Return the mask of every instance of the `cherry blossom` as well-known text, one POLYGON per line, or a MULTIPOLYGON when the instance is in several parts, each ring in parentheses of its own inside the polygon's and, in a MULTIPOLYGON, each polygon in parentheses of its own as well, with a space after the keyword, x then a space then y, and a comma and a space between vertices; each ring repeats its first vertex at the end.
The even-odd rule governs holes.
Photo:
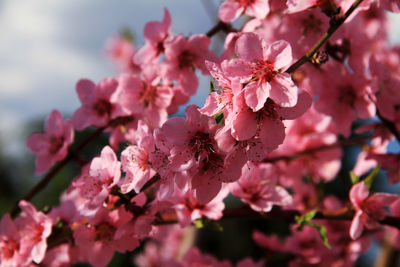
POLYGON ((57 161, 63 160, 68 155, 68 147, 72 144, 74 137, 74 132, 72 124, 70 121, 65 121, 59 110, 53 110, 50 114, 45 123, 45 133, 37 133, 30 136, 26 143, 27 147, 37 156, 36 161, 36 174, 42 173, 48 170, 57 161))

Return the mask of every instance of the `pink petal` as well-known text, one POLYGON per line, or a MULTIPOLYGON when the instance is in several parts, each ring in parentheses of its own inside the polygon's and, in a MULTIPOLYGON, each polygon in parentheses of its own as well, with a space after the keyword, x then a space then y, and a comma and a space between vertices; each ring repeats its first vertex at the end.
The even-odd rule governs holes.
POLYGON ((86 79, 82 79, 80 80, 79 80, 76 86, 76 89, 80 100, 82 104, 90 104, 94 101, 95 93, 94 94, 96 85, 91 81, 86 79))
POLYGON ((265 41, 260 37, 256 34, 252 33, 245 33, 240 36, 236 42, 235 51, 238 57, 245 60, 246 61, 253 61, 262 60, 263 58, 263 51, 266 46, 265 41))
POLYGON ((266 101, 269 96, 269 92, 271 88, 269 84, 267 83, 265 87, 267 88, 266 90, 263 86, 262 88, 257 82, 250 82, 244 89, 244 95, 246 103, 251 109, 255 112, 261 109, 264 105, 266 101))
POLYGON ((227 23, 231 22, 240 16, 243 11, 243 7, 241 7, 239 3, 234 1, 228 1, 230 0, 226 1, 220 6, 220 8, 218 14, 219 19, 224 22, 227 23))
POLYGON ((245 140, 247 140, 253 137, 256 133, 257 127, 257 123, 255 119, 255 113, 252 112, 247 110, 245 110, 240 112, 234 117, 232 127, 232 136, 236 139, 240 141, 245 140))
POLYGON ((354 240, 358 239, 361 235, 363 230, 363 225, 361 221, 362 211, 357 211, 353 219, 350 227, 350 231, 349 233, 351 238, 354 240))
POLYGON ((162 22, 156 21, 152 21, 147 23, 144 28, 144 36, 146 40, 155 44, 163 40, 168 33, 170 29, 171 23, 171 18, 170 14, 166 8, 164 8, 164 19, 162 22))
POLYGON ((285 128, 282 122, 283 121, 266 118, 262 120, 262 124, 260 126, 260 133, 259 133, 262 144, 263 144, 265 153, 268 153, 274 150, 281 144, 282 144, 285 138, 285 128))
POLYGON ((352 186, 351 191, 350 189, 349 197, 353 205, 358 209, 360 209, 363 201, 368 198, 369 194, 369 191, 364 182, 362 181, 352 186))
POLYGON ((264 56, 264 60, 267 60, 273 63, 275 68, 276 69, 282 72, 284 72, 290 65, 292 61, 292 50, 290 44, 285 41, 281 40, 275 42, 269 46, 265 52, 264 56))
MULTIPOLYGON (((212 181, 204 182, 200 185, 196 187, 196 196, 199 202, 205 204, 211 201, 220 191, 222 186, 221 182, 216 181, 214 180, 210 180, 212 181)), ((192 179, 195 180, 195 178, 192 179)))
POLYGON ((240 79, 240 82, 247 82, 251 79, 252 75, 252 69, 250 65, 245 61, 241 59, 237 58, 228 61, 226 60, 221 63, 221 66, 224 73, 229 77, 236 77, 240 79))
POLYGON ((64 129, 64 119, 61 113, 57 110, 53 110, 50 114, 45 123, 45 132, 49 134, 54 137, 60 137, 63 135, 64 129))
POLYGON ((271 82, 271 86, 270 97, 276 103, 282 107, 291 107, 295 106, 297 102, 298 88, 292 80, 290 75, 286 73, 282 73, 275 76, 271 82))
POLYGON ((257 18, 258 19, 264 19, 269 12, 270 10, 268 0, 255 0, 251 5, 246 8, 246 15, 253 16, 257 18))
POLYGON ((279 115, 285 119, 290 120, 292 120, 299 117, 307 111, 310 107, 312 103, 312 99, 310 95, 306 92, 302 91, 298 96, 296 105, 294 107, 280 108, 279 111, 279 115))

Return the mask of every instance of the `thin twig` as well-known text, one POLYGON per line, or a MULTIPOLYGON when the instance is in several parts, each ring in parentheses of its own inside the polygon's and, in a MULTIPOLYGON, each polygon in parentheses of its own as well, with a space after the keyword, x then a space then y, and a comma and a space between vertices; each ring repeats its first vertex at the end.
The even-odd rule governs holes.
POLYGON ((366 141, 372 138, 372 136, 361 136, 363 137, 359 137, 341 141, 338 141, 337 143, 326 145, 322 145, 317 147, 306 149, 300 152, 289 155, 285 155, 267 158, 263 160, 263 162, 268 163, 272 163, 283 160, 286 161, 294 160, 302 156, 306 155, 325 150, 333 149, 333 148, 349 146, 362 144, 366 141))

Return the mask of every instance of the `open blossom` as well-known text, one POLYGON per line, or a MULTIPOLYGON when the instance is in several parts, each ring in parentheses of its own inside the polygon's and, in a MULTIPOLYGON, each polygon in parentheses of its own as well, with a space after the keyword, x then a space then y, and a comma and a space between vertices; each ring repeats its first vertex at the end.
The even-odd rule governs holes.
POLYGON ((369 191, 367 187, 363 181, 353 185, 353 186, 350 192, 350 199, 356 211, 356 213, 352 221, 350 229, 350 237, 355 240, 361 236, 364 227, 370 229, 375 228, 379 226, 379 222, 385 218, 387 214, 385 208, 391 205, 392 203, 400 198, 399 196, 393 194, 383 193, 376 193, 370 196, 369 195, 369 191))
POLYGON ((205 66, 205 60, 209 60, 216 61, 216 55, 208 49, 210 42, 209 36, 197 34, 199 35, 194 35, 188 38, 182 35, 174 35, 169 37, 165 42, 165 60, 163 61, 165 69, 165 75, 168 80, 176 80, 184 89, 185 94, 189 95, 193 95, 196 91, 198 84, 198 80, 194 70, 198 68, 205 74, 207 74, 207 70, 205 66))
POLYGON ((74 134, 72 123, 69 121, 65 121, 61 113, 57 110, 53 110, 50 114, 45 123, 45 133, 35 133, 29 137, 26 143, 27 147, 37 156, 36 161, 36 174, 42 173, 48 170, 57 161, 63 160, 67 156, 68 150, 68 146, 73 142, 74 134))
POLYGON ((124 114, 117 102, 117 93, 118 81, 112 78, 102 79, 96 86, 92 81, 84 79, 81 80, 77 83, 76 88, 78 95, 82 105, 78 110, 76 110, 71 119, 75 129, 82 130, 89 126, 93 126, 102 127, 107 125, 110 120, 120 115, 124 114))
POLYGON ((91 219, 87 225, 81 225, 75 230, 73 235, 76 246, 80 249, 82 254, 86 255, 86 259, 95 267, 102 267, 107 265, 116 251, 123 253, 134 249, 139 245, 139 241, 134 235, 134 227, 129 223, 133 216, 123 208, 121 208, 110 211, 103 207, 104 208, 99 209, 95 217, 91 219))
POLYGON ((208 203, 204 204, 198 201, 192 190, 185 193, 179 190, 176 190, 174 195, 172 198, 175 203, 174 207, 177 213, 178 219, 181 226, 186 226, 194 221, 203 217, 213 220, 218 220, 222 218, 225 206, 222 200, 228 195, 229 191, 227 187, 224 187, 213 200, 208 203))
POLYGON ((26 201, 23 200, 18 204, 22 211, 21 215, 15 220, 15 224, 18 228, 21 239, 20 240, 20 254, 24 255, 28 255, 35 263, 40 263, 44 258, 46 252, 47 246, 47 239, 51 233, 52 229, 52 224, 51 219, 41 212, 38 212, 33 205, 26 201))
POLYGON ((152 21, 147 23, 144 28, 144 36, 146 43, 135 55, 133 60, 137 64, 141 65, 146 64, 157 59, 165 51, 164 42, 170 34, 171 22, 171 17, 169 12, 167 8, 164 8, 164 16, 163 21, 152 21))
POLYGON ((247 105, 255 112, 262 109, 268 97, 281 107, 293 107, 297 104, 298 89, 292 80, 289 74, 283 72, 290 66, 292 59, 292 52, 290 44, 282 40, 275 42, 268 46, 265 41, 259 35, 252 33, 243 33, 236 42, 235 51, 238 57, 231 60, 226 60, 221 63, 222 68, 226 76, 239 79, 240 83, 244 84, 244 97, 247 105))
POLYGON ((220 20, 226 23, 231 22, 239 17, 243 13, 249 16, 252 16, 261 19, 265 18, 269 11, 270 10, 269 5, 269 0, 226 0, 221 6, 219 10, 218 16, 220 20))
POLYGON ((237 182, 230 185, 231 194, 240 198, 244 202, 248 203, 253 210, 260 212, 268 212, 272 210, 273 205, 285 206, 291 204, 292 198, 286 190, 282 187, 277 185, 278 175, 273 165, 267 164, 261 164, 257 165, 250 162, 248 165, 243 167, 241 178, 237 182))

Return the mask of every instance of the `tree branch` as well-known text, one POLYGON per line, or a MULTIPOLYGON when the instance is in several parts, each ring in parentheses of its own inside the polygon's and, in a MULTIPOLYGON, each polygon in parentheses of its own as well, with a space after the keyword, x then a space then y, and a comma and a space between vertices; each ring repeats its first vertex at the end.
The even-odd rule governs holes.
POLYGON ((325 33, 305 55, 289 67, 286 71, 286 72, 290 74, 292 73, 298 68, 302 65, 307 62, 312 58, 314 54, 332 35, 344 22, 351 14, 362 2, 364 0, 356 0, 343 16, 338 18, 334 17, 331 20, 330 26, 326 33, 325 33))

